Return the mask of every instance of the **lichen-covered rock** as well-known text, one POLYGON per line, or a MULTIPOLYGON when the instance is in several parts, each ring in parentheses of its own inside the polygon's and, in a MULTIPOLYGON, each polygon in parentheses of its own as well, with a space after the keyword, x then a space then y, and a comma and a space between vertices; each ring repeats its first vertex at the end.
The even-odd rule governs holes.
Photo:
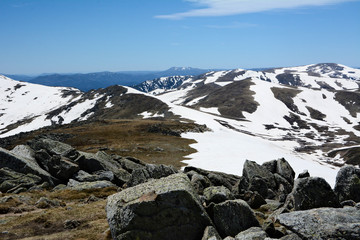
POLYGON ((211 203, 211 202, 215 203, 219 203, 223 202, 227 200, 233 199, 233 197, 230 191, 230 190, 223 186, 212 186, 205 189, 203 194, 205 198, 207 204, 211 203))
POLYGON ((0 169, 0 192, 13 192, 17 190, 17 188, 24 188, 25 190, 35 186, 40 183, 41 183, 42 179, 40 177, 30 173, 26 174, 16 172, 10 169, 5 167, 0 169))
POLYGON ((249 191, 255 191, 259 193, 264 199, 267 198, 268 198, 268 185, 265 179, 261 178, 262 177, 254 176, 256 177, 252 177, 249 181, 250 181, 249 187, 249 191))
POLYGON ((131 174, 127 171, 122 168, 120 164, 116 161, 109 155, 104 152, 99 151, 95 154, 80 152, 80 156, 79 157, 76 161, 78 164, 81 170, 83 170, 89 173, 93 173, 99 171, 109 171, 113 172, 114 176, 114 178, 113 182, 119 186, 121 186, 125 183, 130 180, 131 174))
MULTIPOLYGON (((194 172, 191 177, 191 182, 193 185, 193 186, 197 193, 202 195, 204 191, 204 189, 211 186, 211 184, 210 180, 206 177, 195 172, 194 172)), ((188 176, 191 174, 187 174, 188 176)))
POLYGON ((145 182, 151 179, 159 179, 163 177, 166 177, 173 174, 177 173, 177 171, 174 167, 170 166, 162 165, 164 164, 158 165, 152 164, 148 164, 144 167, 139 169, 135 169, 132 173, 130 178, 126 185, 129 187, 135 186, 137 185, 145 182))
POLYGON ((335 189, 334 190, 338 197, 340 202, 347 200, 352 200, 356 202, 360 202, 360 169, 357 168, 353 166, 346 166, 342 168, 341 168, 338 173, 336 179, 335 189))
POLYGON ((233 187, 232 190, 233 194, 237 196, 238 196, 245 193, 248 189, 249 187, 249 183, 245 177, 241 176, 240 178, 233 187))
POLYGON ((256 209, 260 207, 262 205, 266 204, 266 202, 264 198, 258 193, 256 191, 254 192, 249 191, 244 194, 244 199, 249 205, 252 209, 256 209))
POLYGON ((28 142, 29 145, 33 150, 38 151, 42 149, 47 151, 51 155, 58 155, 69 158, 69 159, 73 160, 77 158, 79 154, 73 147, 67 144, 47 138, 37 138, 39 139, 34 139, 28 142))
POLYGON ((172 239, 176 240, 185 239, 200 239, 203 235, 205 228, 213 225, 209 217, 202 206, 187 176, 181 173, 179 174, 173 174, 165 178, 153 180, 147 182, 124 190, 109 197, 106 206, 107 217, 113 238, 118 240, 123 239, 172 239))
POLYGON ((293 169, 287 161, 283 158, 276 160, 277 164, 276 169, 276 173, 280 175, 284 178, 292 185, 294 184, 295 173, 293 169))
POLYGON ((241 232, 235 236, 235 240, 263 240, 267 237, 266 233, 262 228, 258 227, 252 227, 246 230, 241 232))
POLYGON ((303 178, 310 177, 310 172, 309 174, 308 170, 304 170, 303 172, 298 175, 298 178, 303 178))
POLYGON ((215 228, 212 226, 207 226, 204 232, 204 234, 201 240, 222 240, 222 239, 215 228))
POLYGON ((290 229, 297 234, 303 239, 315 239, 319 240, 336 239, 360 239, 360 210, 350 207, 344 208, 322 208, 281 214, 277 217, 280 223, 290 229))
POLYGON ((117 186, 108 181, 102 180, 102 181, 84 182, 78 182, 72 179, 70 179, 68 183, 67 188, 68 188, 72 190, 76 190, 80 191, 89 189, 104 188, 111 187, 115 187, 117 186))
POLYGON ((221 237, 231 236, 233 237, 240 232, 245 230, 251 227, 258 227, 259 223, 256 218, 254 213, 246 202, 242 200, 229 200, 219 204, 216 204, 213 208, 213 220, 218 231, 221 237))
POLYGON ((35 157, 35 152, 30 146, 26 145, 18 145, 12 149, 11 152, 16 155, 19 156, 31 159, 34 159, 35 157))
POLYGON ((330 186, 323 178, 313 177, 309 177, 307 178, 301 178, 296 180, 292 192, 288 196, 285 203, 286 208, 294 210, 305 210, 314 208, 327 207, 341 207, 338 200, 330 186))
POLYGON ((191 171, 197 172, 197 173, 206 177, 210 180, 211 184, 215 186, 224 186, 228 188, 228 189, 232 189, 235 184, 237 183, 240 178, 240 177, 235 175, 223 173, 222 172, 210 171, 190 166, 186 166, 183 173, 187 173, 191 171))
POLYGON ((42 178, 43 181, 47 181, 52 184, 56 179, 52 177, 49 173, 42 169, 34 159, 32 159, 16 155, 13 153, 5 149, 1 148, 0 149, 0 168, 2 168, 6 167, 20 173, 26 174, 30 173, 38 176, 42 178))
POLYGON ((244 164, 243 171, 243 176, 250 182, 252 181, 250 180, 256 177, 263 178, 266 183, 268 188, 273 189, 274 189, 276 188, 276 184, 273 173, 272 174, 269 170, 253 161, 246 160, 244 164))

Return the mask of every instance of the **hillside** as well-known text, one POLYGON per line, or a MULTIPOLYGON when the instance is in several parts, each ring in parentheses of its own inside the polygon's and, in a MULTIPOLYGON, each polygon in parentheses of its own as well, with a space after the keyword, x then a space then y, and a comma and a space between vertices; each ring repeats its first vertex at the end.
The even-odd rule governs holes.
POLYGON ((213 71, 194 77, 175 77, 163 78, 147 81, 142 90, 149 93, 143 93, 128 87, 114 86, 85 93, 72 88, 54 88, 15 81, 4 77, 1 78, 4 95, 0 119, 2 125, 0 136, 5 137, 47 126, 60 126, 64 124, 107 120, 155 118, 159 120, 175 120, 187 123, 195 123, 206 126, 210 131, 200 133, 194 132, 181 133, 182 137, 195 140, 191 147, 198 151, 187 156, 185 163, 206 169, 222 171, 233 174, 241 174, 243 162, 247 159, 254 160, 260 163, 285 156, 297 173, 307 168, 312 174, 323 177, 333 184, 338 167, 345 163, 360 164, 352 157, 357 155, 360 138, 358 114, 360 110, 360 95, 359 90, 360 70, 336 64, 317 64, 305 66, 257 71, 245 70, 213 71), (33 111, 27 106, 42 106, 33 111), (41 95, 37 88, 42 89, 47 93, 41 95), (21 110, 12 111, 19 105, 21 110))

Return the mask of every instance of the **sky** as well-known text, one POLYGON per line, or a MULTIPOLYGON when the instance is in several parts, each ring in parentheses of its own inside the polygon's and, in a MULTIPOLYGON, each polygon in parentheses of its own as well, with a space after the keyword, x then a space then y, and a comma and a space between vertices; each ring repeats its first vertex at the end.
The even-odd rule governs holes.
POLYGON ((294 66, 327 62, 341 63, 353 67, 360 67, 360 0, 150 0, 0 0, 0 72, 10 74, 71 73, 77 72, 159 70, 164 70, 173 66, 226 69, 294 66))

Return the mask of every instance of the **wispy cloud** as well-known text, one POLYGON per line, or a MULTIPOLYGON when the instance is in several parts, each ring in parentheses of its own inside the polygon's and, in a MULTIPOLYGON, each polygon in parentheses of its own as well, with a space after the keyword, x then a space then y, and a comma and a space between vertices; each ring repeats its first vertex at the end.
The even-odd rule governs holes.
POLYGON ((302 7, 309 6, 319 6, 335 4, 345 2, 356 1, 358 0, 185 0, 185 1, 194 3, 196 5, 202 7, 197 9, 193 9, 186 12, 175 13, 166 15, 161 15, 155 16, 156 18, 171 19, 180 19, 190 17, 198 17, 221 16, 235 15, 239 14, 260 12, 272 10, 277 9, 286 9, 302 7))
POLYGON ((206 27, 210 28, 219 29, 232 29, 249 28, 255 27, 259 26, 257 24, 247 23, 237 22, 233 22, 233 23, 226 25, 207 25, 206 27))

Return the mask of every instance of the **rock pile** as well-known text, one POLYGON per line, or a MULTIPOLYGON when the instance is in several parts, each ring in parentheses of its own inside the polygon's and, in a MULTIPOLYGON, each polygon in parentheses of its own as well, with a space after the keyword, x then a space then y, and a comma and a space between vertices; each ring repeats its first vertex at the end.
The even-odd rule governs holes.
MULTIPOLYGON (((238 176, 191 167, 187 167, 182 171, 178 171, 172 167, 163 165, 147 164, 135 158, 112 155, 101 152, 94 154, 79 151, 66 144, 47 138, 38 138, 11 150, 0 149, 0 191, 4 193, 17 193, 40 189, 60 189, 65 188, 79 191, 96 188, 117 187, 119 192, 108 197, 106 209, 108 222, 113 239, 200 239, 205 240, 228 239, 284 239, 360 239, 360 170, 352 166, 346 166, 339 171, 334 189, 322 178, 312 177, 306 171, 295 180, 295 172, 285 159, 273 160, 260 165, 252 161, 245 161, 243 169, 243 176, 238 176)), ((62 203, 39 199, 38 206, 44 208, 62 203)), ((75 224, 69 223, 65 225, 70 228, 75 224)))

